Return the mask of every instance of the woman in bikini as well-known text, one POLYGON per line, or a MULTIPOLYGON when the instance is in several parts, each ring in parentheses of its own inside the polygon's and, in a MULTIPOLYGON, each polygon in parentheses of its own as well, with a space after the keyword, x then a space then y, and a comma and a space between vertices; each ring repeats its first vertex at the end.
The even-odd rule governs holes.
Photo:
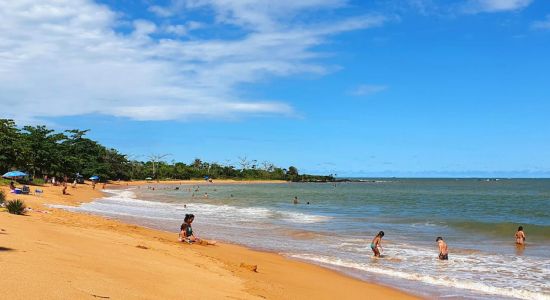
POLYGON ((517 232, 515 233, 516 243, 518 245, 524 245, 526 238, 524 231, 522 226, 519 226, 517 232))
POLYGON ((375 237, 372 241, 370 245, 375 257, 380 257, 380 252, 379 247, 382 248, 381 245, 381 240, 384 235, 384 231, 380 231, 375 237))

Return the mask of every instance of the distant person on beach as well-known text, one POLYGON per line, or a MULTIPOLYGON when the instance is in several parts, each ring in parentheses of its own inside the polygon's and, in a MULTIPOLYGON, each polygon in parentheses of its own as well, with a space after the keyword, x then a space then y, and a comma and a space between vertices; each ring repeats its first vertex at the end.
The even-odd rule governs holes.
POLYGON ((95 181, 92 181, 92 189, 96 190, 95 189, 95 185, 96 185, 95 181))
POLYGON ((375 237, 372 241, 370 245, 375 257, 380 257, 381 253, 380 255, 381 244, 381 240, 384 235, 384 231, 380 231, 375 237))
POLYGON ((299 197, 295 196, 293 202, 293 204, 298 204, 299 202, 298 203, 298 198, 299 197))
POLYGON ((448 247, 442 237, 438 237, 437 236, 436 241, 438 244, 439 252, 439 256, 437 257, 441 260, 448 260, 448 247))
POLYGON ((10 190, 12 190, 12 191, 16 189, 15 184, 13 181, 10 181, 9 188, 10 186, 10 190))
POLYGON ((516 243, 518 245, 524 245, 526 238, 524 231, 522 226, 519 226, 517 232, 515 233, 516 243))
POLYGON ((62 191, 63 195, 67 195, 68 194, 67 191, 67 183, 65 182, 63 182, 63 187, 62 191))
POLYGON ((208 198, 208 193, 206 192, 205 191, 204 198, 208 198))
POLYGON ((194 215, 192 214, 186 214, 184 219, 184 223, 181 225, 180 230, 180 241, 190 243, 197 243, 201 244, 212 245, 216 244, 216 241, 209 241, 203 240, 195 236, 191 225, 194 220, 194 215))

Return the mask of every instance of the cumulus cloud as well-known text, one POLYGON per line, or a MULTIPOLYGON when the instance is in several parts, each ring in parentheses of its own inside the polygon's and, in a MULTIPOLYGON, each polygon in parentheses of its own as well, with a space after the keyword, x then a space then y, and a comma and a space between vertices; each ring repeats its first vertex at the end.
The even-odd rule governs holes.
POLYGON ((530 26, 534 29, 545 30, 550 30, 550 14, 546 15, 546 20, 537 21, 533 22, 530 26))
POLYGON ((363 84, 358 86, 350 91, 350 94, 354 96, 370 96, 384 91, 388 89, 388 87, 384 85, 373 85, 363 84))
POLYGON ((38 118, 78 115, 95 113, 141 120, 165 120, 219 117, 232 118, 244 115, 293 114, 293 109, 287 102, 270 99, 250 99, 243 97, 240 88, 243 83, 253 83, 266 78, 306 73, 322 74, 327 72, 315 47, 327 42, 331 35, 381 25, 387 20, 381 16, 357 16, 328 23, 316 23, 294 20, 295 16, 314 10, 342 7, 346 2, 337 0, 267 1, 264 6, 257 4, 263 1, 234 1, 210 0, 176 1, 169 7, 149 8, 168 17, 179 13, 178 9, 209 9, 215 17, 214 23, 208 26, 228 26, 237 30, 240 34, 233 38, 188 39, 182 38, 191 30, 201 29, 202 24, 190 19, 175 23, 171 19, 161 25, 145 19, 130 20, 131 31, 123 33, 116 30, 122 14, 91 0, 20 0, 16 1, 0 1, 0 102, 3 108, 1 117, 30 120, 38 118), (173 38, 165 36, 168 31, 173 38))
POLYGON ((533 0, 469 0, 464 7, 465 12, 471 13, 490 12, 498 12, 513 11, 522 9, 530 5, 533 0))

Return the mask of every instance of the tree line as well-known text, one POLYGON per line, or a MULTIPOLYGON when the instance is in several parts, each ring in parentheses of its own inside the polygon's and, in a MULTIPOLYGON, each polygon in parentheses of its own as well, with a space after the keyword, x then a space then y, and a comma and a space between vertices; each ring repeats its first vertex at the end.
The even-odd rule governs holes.
POLYGON ((86 178, 95 175, 99 176, 103 180, 142 180, 147 178, 160 179, 201 179, 207 176, 213 179, 272 180, 305 181, 334 181, 334 176, 324 176, 299 174, 297 167, 281 168, 267 162, 259 163, 255 160, 249 160, 245 157, 239 158, 239 167, 228 164, 221 164, 213 162, 205 162, 198 158, 188 164, 181 162, 167 162, 162 160, 163 156, 152 155, 149 159, 144 161, 133 159, 115 149, 106 147, 86 137, 89 130, 74 129, 57 132, 43 125, 18 127, 14 121, 9 119, 0 119, 0 172, 3 174, 8 171, 17 169, 25 172, 33 178, 41 178, 45 176, 62 178, 67 177, 73 179, 78 172, 86 178))

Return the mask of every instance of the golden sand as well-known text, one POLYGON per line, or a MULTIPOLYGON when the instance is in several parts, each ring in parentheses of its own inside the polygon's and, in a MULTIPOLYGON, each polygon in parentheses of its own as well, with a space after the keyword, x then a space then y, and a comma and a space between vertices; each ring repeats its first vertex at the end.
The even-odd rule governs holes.
MULTIPOLYGON (((8 194, 7 187, 2 187, 10 199, 20 199, 33 209, 24 216, 13 215, 0 211, 0 299, 251 299, 412 299, 415 297, 390 288, 364 282, 321 267, 288 259, 278 254, 254 251, 241 246, 219 243, 214 246, 189 245, 177 242, 177 234, 149 229, 96 216, 49 208, 43 204, 56 204, 75 205, 102 197, 99 184, 94 191, 89 184, 67 189, 70 195, 62 195, 62 187, 40 187, 44 192, 41 196, 8 194)), ((128 185, 151 183, 147 182, 132 182, 128 185)), ((187 184, 197 184, 202 181, 194 181, 187 184)), ((127 182, 120 182, 119 186, 125 186, 127 182)))

